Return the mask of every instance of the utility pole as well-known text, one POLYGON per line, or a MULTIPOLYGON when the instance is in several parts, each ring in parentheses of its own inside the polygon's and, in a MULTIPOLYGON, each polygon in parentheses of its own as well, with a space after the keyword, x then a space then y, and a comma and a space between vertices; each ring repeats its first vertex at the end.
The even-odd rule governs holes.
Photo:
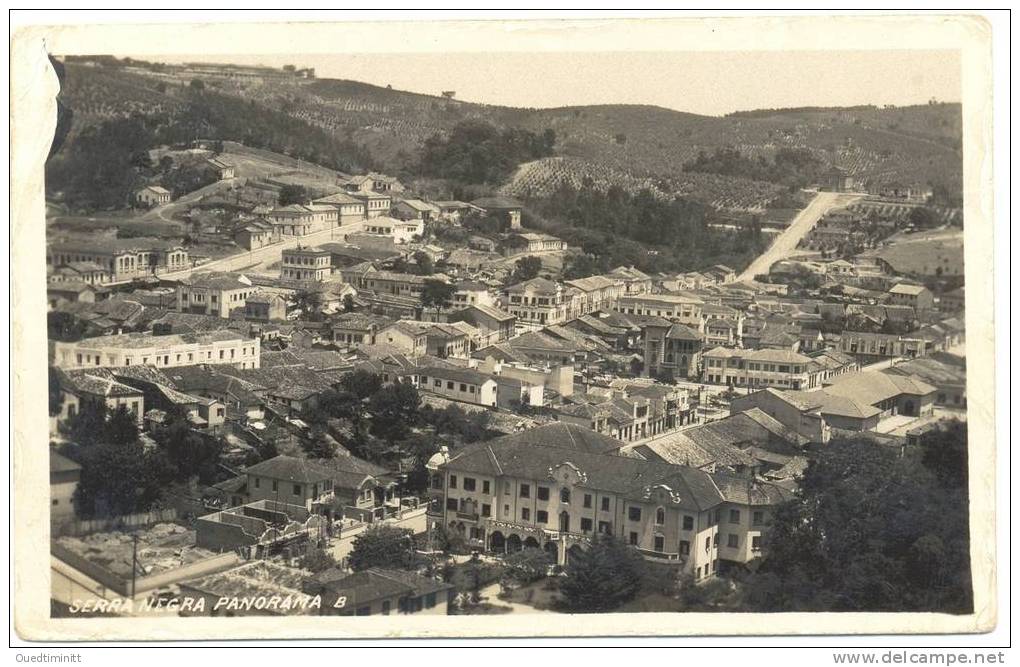
POLYGON ((136 592, 136 583, 138 563, 137 558, 137 551, 138 537, 137 532, 132 534, 132 563, 131 596, 132 604, 134 600, 136 592))

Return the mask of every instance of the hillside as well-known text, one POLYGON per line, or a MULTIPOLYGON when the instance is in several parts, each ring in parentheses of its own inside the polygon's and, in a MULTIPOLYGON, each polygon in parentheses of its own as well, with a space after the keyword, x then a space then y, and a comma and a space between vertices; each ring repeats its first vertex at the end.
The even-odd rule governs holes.
MULTIPOLYGON (((782 148, 808 150, 823 166, 838 165, 848 169, 867 188, 889 185, 938 184, 951 193, 961 192, 960 105, 942 104, 897 108, 797 109, 742 112, 723 117, 706 117, 652 106, 615 105, 538 109, 519 109, 468 103, 445 98, 394 90, 353 81, 275 77, 267 80, 203 77, 205 95, 224 111, 216 128, 222 138, 252 143, 258 134, 224 119, 224 115, 259 112, 262 126, 269 126, 270 136, 261 146, 342 169, 368 165, 393 173, 411 175, 426 138, 447 132, 464 120, 482 120, 499 127, 518 127, 539 133, 551 128, 556 134, 555 157, 522 167, 504 187, 508 193, 540 195, 552 191, 561 177, 576 184, 587 175, 600 185, 617 184, 629 189, 649 185, 667 195, 683 194, 719 209, 758 210, 778 191, 774 184, 715 174, 686 173, 682 166, 702 153, 729 146, 754 159, 770 159, 782 148), (285 142, 284 134, 302 138, 285 142)), ((102 67, 68 62, 60 101, 74 111, 71 139, 85 126, 107 119, 135 114, 175 116, 195 107, 188 74, 135 63, 130 67, 102 67)))

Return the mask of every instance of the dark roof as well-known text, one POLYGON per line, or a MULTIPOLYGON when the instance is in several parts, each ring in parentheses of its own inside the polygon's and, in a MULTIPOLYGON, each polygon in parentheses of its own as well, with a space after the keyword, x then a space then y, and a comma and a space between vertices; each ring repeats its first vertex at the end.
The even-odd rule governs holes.
POLYGON ((82 466, 75 462, 54 451, 50 450, 49 467, 51 473, 60 472, 68 472, 81 470, 82 466))
POLYGON ((284 455, 279 455, 275 457, 249 467, 245 469, 245 473, 276 479, 304 483, 313 483, 328 479, 332 479, 333 473, 317 463, 307 460, 284 455))

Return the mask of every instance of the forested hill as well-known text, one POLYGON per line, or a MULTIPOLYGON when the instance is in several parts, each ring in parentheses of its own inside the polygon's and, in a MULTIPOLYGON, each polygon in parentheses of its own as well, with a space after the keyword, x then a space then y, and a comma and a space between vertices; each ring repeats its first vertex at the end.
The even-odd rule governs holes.
POLYGON ((72 111, 71 144, 85 127, 134 114, 157 118, 156 125, 176 127, 167 137, 200 133, 256 145, 347 170, 371 167, 398 174, 414 171, 427 140, 447 134, 464 121, 483 121, 499 128, 520 128, 540 135, 551 129, 556 137, 553 154, 538 157, 525 172, 507 180, 505 191, 519 195, 548 193, 564 183, 578 185, 586 179, 635 191, 649 186, 668 195, 682 194, 723 209, 756 210, 776 196, 776 184, 745 176, 764 173, 782 150, 802 164, 845 167, 866 185, 938 185, 945 191, 959 193, 961 180, 960 105, 940 104, 898 108, 796 109, 741 112, 722 117, 706 117, 652 106, 616 105, 536 109, 520 109, 469 103, 445 97, 418 94, 352 81, 277 76, 240 80, 227 77, 185 75, 144 63, 117 61, 65 62, 60 102, 72 111), (690 170, 690 165, 722 148, 732 149, 757 166, 737 174, 690 170), (206 123, 198 113, 215 119, 206 123))

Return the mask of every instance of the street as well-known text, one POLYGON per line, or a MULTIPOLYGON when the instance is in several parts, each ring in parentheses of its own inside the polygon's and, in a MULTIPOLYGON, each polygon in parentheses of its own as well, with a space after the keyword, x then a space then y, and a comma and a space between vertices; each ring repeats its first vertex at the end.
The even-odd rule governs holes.
POLYGON ((801 240, 827 212, 833 209, 845 207, 862 195, 850 193, 819 192, 815 197, 795 218, 787 228, 775 238, 771 246, 757 258, 737 277, 738 281, 753 280, 756 275, 767 274, 773 264, 787 257, 794 251, 801 240))

